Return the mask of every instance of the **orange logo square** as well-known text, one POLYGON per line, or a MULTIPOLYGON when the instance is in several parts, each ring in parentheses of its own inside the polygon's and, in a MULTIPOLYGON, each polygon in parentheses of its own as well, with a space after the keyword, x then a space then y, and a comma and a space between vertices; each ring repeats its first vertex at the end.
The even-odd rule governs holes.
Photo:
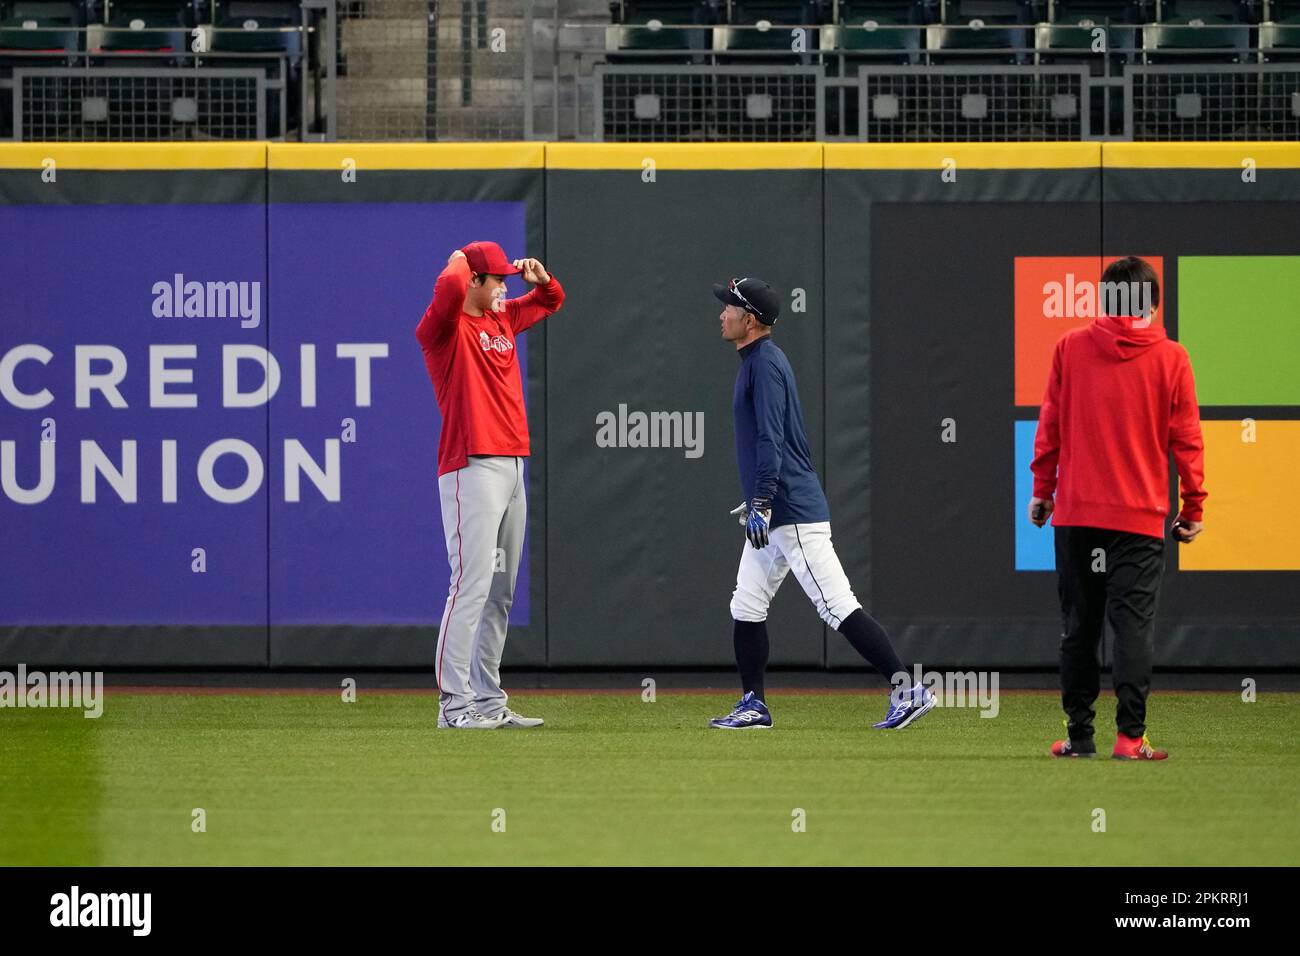
MULTIPOLYGON (((1105 266, 1119 257, 1016 257, 1014 262, 1015 328, 1015 406, 1038 406, 1041 402, 1050 370, 1053 351, 1058 340, 1070 329, 1086 325, 1103 312, 1103 308, 1111 295, 1118 295, 1120 302, 1139 306, 1148 290, 1103 289, 1100 282, 1105 266)), ((1163 257, 1142 256, 1153 267, 1161 290, 1164 286, 1163 257)), ((1160 324, 1162 312, 1158 308, 1154 321, 1160 324)))

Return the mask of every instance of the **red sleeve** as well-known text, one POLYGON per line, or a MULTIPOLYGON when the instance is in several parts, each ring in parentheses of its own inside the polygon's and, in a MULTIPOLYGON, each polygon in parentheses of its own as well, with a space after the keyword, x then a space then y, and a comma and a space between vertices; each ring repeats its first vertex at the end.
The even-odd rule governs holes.
POLYGON ((1059 422, 1059 407, 1063 338, 1055 347, 1049 378, 1041 405, 1035 442, 1034 457, 1030 465, 1033 476, 1033 496, 1042 499, 1053 498, 1057 483, 1057 472, 1060 449, 1059 422))
POLYGON ((1204 486, 1204 447, 1193 375, 1190 361, 1185 352, 1180 356, 1180 366, 1172 402, 1169 443, 1180 480, 1180 491, 1182 502, 1181 515, 1191 521, 1201 521, 1203 516, 1203 503, 1207 495, 1204 486))
POLYGON ((565 296, 563 289, 557 279, 552 274, 549 282, 535 287, 524 296, 504 301, 505 317, 516 336, 557 311, 563 303, 565 296))
POLYGON ((432 299, 416 329, 416 336, 422 346, 430 347, 439 340, 446 340, 454 330, 456 321, 462 310, 470 276, 469 263, 462 257, 458 256, 448 264, 436 281, 432 299))

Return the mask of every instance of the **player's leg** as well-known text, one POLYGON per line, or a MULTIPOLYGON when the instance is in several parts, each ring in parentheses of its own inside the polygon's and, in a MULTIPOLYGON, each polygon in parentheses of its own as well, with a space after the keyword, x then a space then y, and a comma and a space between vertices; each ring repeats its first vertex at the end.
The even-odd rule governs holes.
POLYGON ((478 710, 490 719, 504 715, 507 721, 503 726, 518 727, 541 726, 542 720, 534 718, 525 718, 510 711, 507 706, 508 696, 500 685, 500 665, 507 634, 509 614, 512 604, 523 547, 527 513, 526 485, 522 458, 514 458, 515 482, 498 530, 491 588, 483 610, 471 659, 470 682, 478 710))
POLYGON ((771 726, 772 721, 765 702, 764 675, 769 655, 769 640, 766 627, 766 620, 771 601, 789 569, 781 549, 772 544, 762 549, 756 549, 746 542, 743 546, 731 603, 733 623, 733 645, 743 688, 742 697, 730 714, 710 721, 710 726, 721 729, 744 729, 771 726))
MULTIPOLYGON (((854 593, 833 545, 829 522, 783 526, 775 530, 774 535, 786 554, 792 570, 824 621, 843 635, 860 655, 890 682, 897 682, 899 674, 906 676, 907 670, 884 629, 861 606, 854 593)), ((911 688, 910 680, 903 686, 911 688)))
POLYGON ((436 677, 440 691, 439 726, 449 725, 473 711, 474 694, 470 682, 471 659, 482 613, 491 588, 498 531, 510 496, 513 473, 496 458, 471 458, 465 467, 438 478, 451 577, 435 658, 436 677))
POLYGON ((789 570, 786 560, 780 549, 771 545, 758 550, 747 542, 743 545, 730 607, 733 620, 733 644, 744 692, 753 691, 758 699, 764 699, 763 679, 768 657, 769 643, 766 627, 768 611, 772 600, 789 570))
POLYGON ((1059 599, 1062 617, 1062 635, 1059 652, 1062 705, 1066 714, 1068 741, 1056 741, 1051 751, 1058 756, 1090 756, 1095 754, 1094 727, 1095 703, 1100 691, 1100 665, 1099 650, 1104 628, 1105 594, 1105 574, 1097 564, 1094 552, 1100 539, 1096 529, 1077 527, 1056 527, 1054 531, 1059 599))
POLYGON ((903 729, 937 705, 937 699, 924 686, 912 683, 902 662, 883 628, 863 610, 853 591, 834 548, 829 522, 785 525, 772 531, 773 542, 782 548, 793 572, 823 620, 844 635, 857 652, 895 686, 885 719, 874 725, 877 729, 903 729))
POLYGON ((1153 665, 1155 619, 1164 564, 1164 543, 1162 538, 1119 532, 1108 534, 1105 546, 1105 572, 1107 616, 1115 636, 1113 663, 1113 681, 1117 702, 1116 719, 1118 734, 1113 756, 1129 759, 1163 759, 1168 753, 1154 749, 1146 739, 1146 704, 1150 689, 1153 665))

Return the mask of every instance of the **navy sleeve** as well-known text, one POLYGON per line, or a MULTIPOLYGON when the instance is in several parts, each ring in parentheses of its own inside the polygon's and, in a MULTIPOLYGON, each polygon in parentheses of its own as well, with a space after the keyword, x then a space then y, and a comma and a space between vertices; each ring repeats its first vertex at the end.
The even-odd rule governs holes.
POLYGON ((753 398, 756 428, 756 466, 754 496, 775 498, 782 464, 786 410, 786 391, 784 377, 777 363, 768 361, 756 368, 753 379, 753 398))

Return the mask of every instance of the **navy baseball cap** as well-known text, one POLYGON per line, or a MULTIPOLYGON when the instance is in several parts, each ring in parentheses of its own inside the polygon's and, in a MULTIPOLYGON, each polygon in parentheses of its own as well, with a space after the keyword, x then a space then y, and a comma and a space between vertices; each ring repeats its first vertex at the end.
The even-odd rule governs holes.
POLYGON ((716 284, 713 287, 715 297, 724 303, 739 307, 754 314, 764 325, 771 326, 776 322, 780 312, 780 297, 770 284, 759 278, 732 278, 726 285, 716 284))

